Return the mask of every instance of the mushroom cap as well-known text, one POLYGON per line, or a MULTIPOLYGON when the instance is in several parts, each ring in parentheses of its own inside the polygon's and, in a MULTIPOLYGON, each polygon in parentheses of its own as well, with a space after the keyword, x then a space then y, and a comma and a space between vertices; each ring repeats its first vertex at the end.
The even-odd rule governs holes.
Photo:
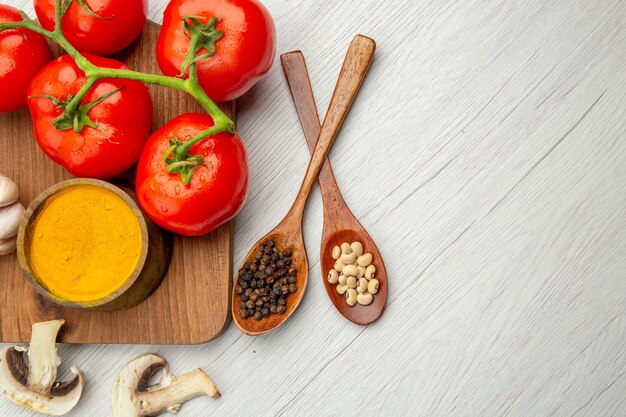
POLYGON ((63 415, 69 412, 78 402, 81 396, 84 385, 84 376, 78 368, 72 366, 71 371, 75 376, 72 380, 61 383, 56 383, 51 387, 50 395, 45 395, 29 390, 27 384, 29 369, 24 356, 24 352, 13 346, 9 346, 0 351, 0 388, 5 395, 14 402, 37 412, 49 415, 63 415))
POLYGON ((165 358, 155 354, 144 354, 127 363, 122 369, 114 381, 111 392, 111 404, 114 417, 136 417, 143 416, 142 402, 138 397, 138 393, 145 392, 149 390, 151 378, 162 369, 167 369, 167 362, 165 358))

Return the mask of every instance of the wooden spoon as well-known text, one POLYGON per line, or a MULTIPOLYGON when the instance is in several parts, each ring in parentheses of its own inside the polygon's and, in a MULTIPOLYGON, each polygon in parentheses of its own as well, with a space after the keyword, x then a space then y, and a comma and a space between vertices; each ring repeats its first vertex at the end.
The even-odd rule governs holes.
MULTIPOLYGON (((328 295, 338 311, 349 320, 357 324, 366 325, 376 321, 385 308, 388 290, 387 274, 383 260, 377 247, 372 239, 353 214, 345 202, 339 189, 328 159, 324 164, 319 175, 319 182, 322 195, 324 212, 324 219, 320 253, 322 277, 323 282, 328 295), (328 273, 334 266, 335 261, 332 257, 332 251, 335 246, 339 246, 344 242, 352 243, 357 241, 362 242, 365 253, 370 252, 373 256, 373 263, 376 268, 376 277, 380 284, 378 292, 374 297, 374 301, 369 306, 356 305, 352 308, 346 303, 345 296, 338 293, 336 289, 336 284, 330 284, 327 279, 328 273)), ((304 57, 300 50, 281 55, 281 61, 309 148, 312 152, 320 130, 319 119, 304 57)))
POLYGON ((251 336, 263 334, 275 329, 290 317, 301 302, 308 280, 308 261, 302 233, 302 224, 303 214, 307 199, 320 171, 322 165, 335 138, 349 110, 370 65, 375 49, 375 42, 367 37, 358 34, 351 43, 342 67, 330 104, 305 176, 294 203, 285 217, 277 226, 252 247, 239 271, 246 262, 251 262, 261 243, 272 239, 279 250, 291 250, 292 264, 297 270, 297 291, 288 297, 285 314, 272 314, 258 321, 253 318, 243 319, 239 312, 240 297, 235 293, 240 278, 238 272, 232 295, 232 314, 236 325, 244 333, 251 336))

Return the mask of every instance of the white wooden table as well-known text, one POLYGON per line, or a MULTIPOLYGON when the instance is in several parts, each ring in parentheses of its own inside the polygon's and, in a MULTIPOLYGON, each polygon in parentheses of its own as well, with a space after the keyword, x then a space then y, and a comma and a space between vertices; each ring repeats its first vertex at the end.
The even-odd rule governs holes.
MULTIPOLYGON (((320 281, 321 198, 315 191, 306 214, 305 235, 310 257, 312 279, 302 305, 285 327, 262 338, 244 337, 232 324, 218 340, 202 346, 61 346, 64 364, 79 364, 89 380, 83 398, 71 416, 110 416, 108 397, 113 378, 124 363, 140 353, 157 352, 168 358, 177 374, 201 367, 213 377, 223 394, 221 400, 197 399, 183 406, 181 416, 404 416, 626 416, 626 3, 619 0, 571 1, 400 0, 380 1, 266 0, 278 28, 278 54, 300 48, 306 56, 321 115, 327 106, 349 41, 358 32, 378 40, 377 57, 330 156, 346 199, 384 253, 391 281, 387 311, 377 323, 365 328, 348 323, 332 308, 320 281)), ((235 265, 239 264, 248 248, 283 216, 296 192, 309 155, 278 60, 267 78, 240 102, 238 129, 247 144, 252 175, 248 202, 236 220, 235 265)), ((32 416, 2 397, 0 416, 32 416)), ((166 0, 152 1, 150 19, 160 22, 166 0)), ((30 0, 10 0, 11 4, 33 14, 30 0)))

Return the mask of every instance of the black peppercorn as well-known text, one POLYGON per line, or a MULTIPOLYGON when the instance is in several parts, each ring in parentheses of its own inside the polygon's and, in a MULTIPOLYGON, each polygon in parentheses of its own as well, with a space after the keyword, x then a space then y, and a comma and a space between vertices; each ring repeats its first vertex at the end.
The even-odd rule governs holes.
POLYGON ((235 289, 235 293, 240 296, 240 316, 245 319, 252 318, 259 320, 272 314, 283 314, 286 310, 287 297, 291 294, 297 292, 297 276, 296 269, 290 266, 293 260, 290 249, 280 250, 276 246, 274 241, 269 240, 261 244, 255 254, 252 262, 246 262, 239 271, 239 280, 235 289))

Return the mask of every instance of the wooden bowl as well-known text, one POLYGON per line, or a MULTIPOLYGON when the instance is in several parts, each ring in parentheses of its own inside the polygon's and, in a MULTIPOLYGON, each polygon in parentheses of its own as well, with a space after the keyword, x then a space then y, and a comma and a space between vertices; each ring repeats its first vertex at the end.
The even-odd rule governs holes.
POLYGON ((118 187, 107 182, 93 179, 80 178, 63 181, 49 188, 32 201, 25 213, 19 228, 17 243, 17 252, 19 263, 25 276, 38 293, 51 301, 70 308, 93 309, 109 311, 128 308, 138 304, 143 301, 156 290, 167 273, 172 253, 172 236, 154 225, 141 211, 134 200, 134 193, 130 189, 118 187), (135 215, 140 227, 142 244, 138 262, 133 272, 118 289, 106 296, 99 299, 86 301, 76 301, 62 300, 51 292, 33 270, 30 263, 30 245, 35 220, 49 198, 61 191, 79 185, 87 185, 99 187, 111 192, 124 201, 135 215))

